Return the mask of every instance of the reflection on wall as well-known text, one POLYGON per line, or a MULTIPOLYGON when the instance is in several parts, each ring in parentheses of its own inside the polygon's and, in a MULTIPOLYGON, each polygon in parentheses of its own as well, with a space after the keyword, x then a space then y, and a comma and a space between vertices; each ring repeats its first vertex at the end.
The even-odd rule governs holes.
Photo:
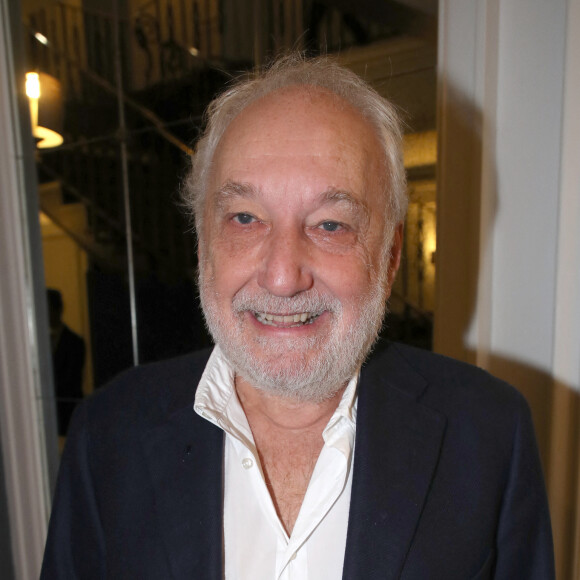
POLYGON ((389 305, 390 312, 384 336, 391 339, 403 341, 420 347, 430 349, 432 345, 432 328, 435 299, 436 243, 436 203, 435 199, 436 187, 434 179, 409 181, 409 207, 405 224, 403 253, 399 273, 394 285, 389 305))
MULTIPOLYGON (((40 220, 41 226, 46 287, 58 289, 61 293, 64 305, 63 322, 84 339, 86 347, 86 354, 83 381, 83 391, 85 395, 93 391, 91 364, 90 333, 86 282, 88 263, 87 253, 43 212, 40 220)), ((87 226, 82 204, 61 204, 60 199, 60 188, 55 184, 41 187, 41 195, 52 207, 61 206, 57 210, 62 219, 72 225, 74 223, 79 230, 87 226)))
POLYGON ((409 194, 410 198, 405 239, 406 246, 405 257, 407 264, 407 281, 406 296, 408 300, 422 310, 432 312, 434 308, 435 262, 436 238, 435 232, 436 226, 435 185, 434 181, 422 181, 420 182, 412 182, 409 187, 409 194))
POLYGON ((437 157, 436 138, 436 131, 427 131, 406 134, 404 138, 404 160, 408 178, 409 207, 405 223, 403 252, 399 274, 395 281, 389 305, 390 313, 383 335, 387 338, 406 342, 429 350, 432 346, 432 330, 435 301, 436 247, 436 195, 435 166, 437 157))

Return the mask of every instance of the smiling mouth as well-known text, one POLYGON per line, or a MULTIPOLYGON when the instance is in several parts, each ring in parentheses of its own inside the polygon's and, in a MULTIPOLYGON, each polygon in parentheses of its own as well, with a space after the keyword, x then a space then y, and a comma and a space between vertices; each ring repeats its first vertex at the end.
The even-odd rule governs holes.
POLYGON ((321 313, 314 313, 306 312, 287 315, 277 315, 261 312, 254 311, 253 313, 256 319, 261 323, 265 325, 285 327, 295 327, 310 324, 317 318, 319 317, 321 313))

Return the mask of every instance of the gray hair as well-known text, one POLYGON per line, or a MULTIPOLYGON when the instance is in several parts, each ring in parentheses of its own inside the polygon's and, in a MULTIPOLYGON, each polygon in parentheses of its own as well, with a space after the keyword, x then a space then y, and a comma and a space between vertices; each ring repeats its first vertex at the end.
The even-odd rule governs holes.
POLYGON ((214 154, 219 143, 228 126, 248 105, 277 90, 291 86, 319 87, 333 93, 357 109, 361 115, 371 123, 384 150, 385 174, 382 180, 387 202, 385 209, 385 251, 390 252, 392 237, 396 225, 403 221, 407 208, 406 179, 402 155, 402 132, 400 120, 394 105, 380 95, 368 84, 353 72, 339 65, 328 57, 307 58, 301 53, 291 53, 276 60, 265 69, 240 78, 223 93, 211 102, 206 112, 207 124, 202 138, 198 141, 190 170, 182 186, 182 197, 188 210, 193 217, 198 238, 201 239, 203 227, 203 213, 208 179, 214 154))

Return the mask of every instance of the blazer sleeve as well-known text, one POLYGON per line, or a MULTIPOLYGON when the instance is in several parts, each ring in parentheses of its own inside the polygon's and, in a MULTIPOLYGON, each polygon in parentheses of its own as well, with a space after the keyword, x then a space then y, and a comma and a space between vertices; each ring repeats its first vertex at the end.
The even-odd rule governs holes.
POLYGON ((550 580, 555 578, 552 534, 547 500, 543 476, 529 407, 524 402, 515 429, 508 481, 502 503, 497 535, 497 555, 494 578, 500 580, 524 579, 529 580, 550 580))
POLYGON ((94 492, 90 461, 90 439, 86 424, 87 405, 81 405, 75 413, 61 462, 43 562, 40 580, 94 580, 106 578, 106 567, 105 542, 94 492))

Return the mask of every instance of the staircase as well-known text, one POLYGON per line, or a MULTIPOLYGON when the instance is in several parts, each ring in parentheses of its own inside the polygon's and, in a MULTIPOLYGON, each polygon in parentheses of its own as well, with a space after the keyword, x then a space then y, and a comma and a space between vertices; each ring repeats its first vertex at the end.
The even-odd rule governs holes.
MULTIPOLYGON (((39 151, 37 155, 41 209, 85 249, 101 270, 123 272, 127 268, 120 144, 123 137, 127 146, 130 196, 133 228, 132 237, 137 273, 157 272, 162 277, 180 277, 185 272, 193 272, 195 265, 195 243, 190 228, 176 204, 180 180, 187 168, 189 148, 186 144, 194 141, 199 130, 201 113, 211 98, 223 85, 225 75, 204 64, 178 72, 171 68, 172 78, 155 76, 147 86, 136 85, 132 66, 128 66, 133 48, 129 31, 131 19, 120 20, 121 60, 125 73, 123 97, 127 122, 125 135, 121 136, 118 127, 118 94, 115 86, 114 23, 109 14, 59 2, 28 16, 29 57, 33 68, 50 74, 60 81, 64 96, 64 145, 58 149, 39 151), (82 207, 83 220, 69 220, 71 205, 82 207), (46 38, 47 45, 37 41, 38 32, 46 38)), ((145 19, 145 5, 137 18, 145 19)), ((171 71, 163 65, 164 76, 171 71)))

